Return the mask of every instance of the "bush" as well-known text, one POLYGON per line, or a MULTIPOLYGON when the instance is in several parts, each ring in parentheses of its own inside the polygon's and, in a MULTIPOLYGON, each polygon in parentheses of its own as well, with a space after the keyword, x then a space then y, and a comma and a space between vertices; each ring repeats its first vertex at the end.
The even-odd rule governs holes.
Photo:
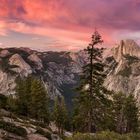
POLYGON ((40 134, 45 137, 49 139, 50 140, 52 140, 51 135, 51 133, 49 132, 44 131, 44 130, 39 127, 38 126, 36 133, 40 134))
POLYGON ((0 108, 5 108, 7 104, 7 97, 1 94, 0 95, 0 108))
POLYGON ((15 126, 14 124, 8 122, 0 121, 0 129, 2 129, 9 132, 16 134, 20 136, 26 137, 27 135, 27 133, 25 129, 19 126, 15 126))
POLYGON ((140 134, 136 134, 134 133, 130 134, 126 134, 122 135, 114 132, 105 131, 107 132, 96 133, 98 134, 84 134, 78 133, 74 135, 74 136, 70 138, 66 138, 66 140, 139 140, 140 138, 140 134))
POLYGON ((74 136, 70 138, 66 138, 66 140, 93 140, 94 136, 88 134, 84 134, 78 133, 74 135, 74 136))

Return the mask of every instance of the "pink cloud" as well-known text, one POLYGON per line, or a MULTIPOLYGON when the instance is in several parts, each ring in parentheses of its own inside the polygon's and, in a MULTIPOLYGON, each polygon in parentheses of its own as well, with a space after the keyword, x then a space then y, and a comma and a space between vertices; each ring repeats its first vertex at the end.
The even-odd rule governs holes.
MULTIPOLYGON (((75 43, 80 45, 81 44, 89 41, 90 36, 94 30, 95 26, 100 31, 106 44, 114 44, 115 40, 120 39, 119 34, 123 34, 126 29, 131 35, 136 32, 140 32, 140 15, 139 17, 140 11, 140 0, 124 0, 120 2, 117 0, 102 0, 104 1, 95 0, 53 0, 1 0, 0 5, 0 20, 1 18, 0 27, 0 35, 7 35, 9 30, 21 33, 27 34, 31 34, 47 36, 54 38, 59 39, 63 42, 65 40, 71 43, 71 44, 75 43)), ((123 35, 126 36, 126 34, 123 35)), ((136 36, 131 36, 134 37, 136 36)))
POLYGON ((7 22, 3 20, 0 20, 0 35, 3 36, 7 36, 8 32, 7 27, 7 22))
POLYGON ((89 35, 88 33, 82 32, 84 33, 80 32, 80 33, 78 32, 70 31, 54 28, 45 27, 35 26, 30 26, 22 22, 17 22, 13 23, 9 23, 8 25, 8 29, 12 31, 28 34, 33 34, 47 36, 55 38, 58 38, 62 40, 67 40, 78 41, 76 42, 83 40, 83 42, 87 40, 89 35))

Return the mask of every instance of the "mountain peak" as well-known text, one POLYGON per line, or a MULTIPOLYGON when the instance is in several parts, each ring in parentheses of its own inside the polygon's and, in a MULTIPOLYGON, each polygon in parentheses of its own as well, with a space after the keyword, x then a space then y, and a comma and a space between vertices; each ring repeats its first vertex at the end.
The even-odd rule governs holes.
POLYGON ((125 40, 121 40, 119 45, 115 48, 113 50, 113 54, 117 61, 119 61, 123 56, 127 55, 134 56, 140 58, 140 48, 138 44, 133 40, 129 39, 125 40))

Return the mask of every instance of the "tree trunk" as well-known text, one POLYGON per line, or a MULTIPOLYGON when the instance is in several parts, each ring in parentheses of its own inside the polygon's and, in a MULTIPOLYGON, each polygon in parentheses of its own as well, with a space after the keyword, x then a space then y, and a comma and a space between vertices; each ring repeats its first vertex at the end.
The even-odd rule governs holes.
MULTIPOLYGON (((93 91, 93 45, 92 45, 90 57, 90 91, 89 96, 90 100, 89 98, 90 101, 92 99, 93 91)), ((88 132, 92 132, 92 111, 91 107, 92 107, 91 105, 88 113, 88 132)))
POLYGON ((91 113, 93 112, 89 111, 88 114, 88 132, 90 132, 91 134, 92 128, 92 117, 91 119, 92 114, 91 113))

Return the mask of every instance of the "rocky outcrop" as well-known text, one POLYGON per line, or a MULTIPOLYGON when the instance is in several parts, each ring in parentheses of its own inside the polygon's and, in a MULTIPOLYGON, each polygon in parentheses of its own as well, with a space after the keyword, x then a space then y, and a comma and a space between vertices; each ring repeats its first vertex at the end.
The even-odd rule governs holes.
POLYGON ((42 69, 43 67, 42 60, 37 56, 39 55, 37 55, 34 53, 32 54, 27 58, 36 64, 37 65, 37 69, 42 69))
POLYGON ((16 77, 9 74, 0 70, 0 94, 9 95, 10 94, 14 94, 15 93, 14 91, 15 85, 16 87, 15 80, 16 77))
POLYGON ((0 131, 0 140, 6 140, 4 139, 13 140, 47 140, 51 140, 49 139, 56 140, 62 140, 59 135, 57 135, 53 129, 54 128, 54 127, 57 128, 55 124, 53 124, 53 128, 52 127, 51 125, 44 125, 42 128, 42 125, 36 120, 29 118, 21 116, 20 117, 13 113, 5 110, 4 109, 0 109, 0 120, 1 124, 0 131), (12 126, 14 131, 11 130, 11 126, 12 126), (19 131, 20 131, 22 132, 19 133, 19 131), (6 124, 6 128, 5 126, 6 124), (23 133, 24 131, 24 135, 23 133), (18 134, 17 132, 18 131, 18 134))
POLYGON ((30 134, 28 137, 29 140, 48 140, 48 138, 46 138, 38 134, 30 134))
POLYGON ((11 70, 13 70, 21 75, 26 76, 27 76, 32 73, 32 71, 31 66, 24 61, 22 57, 18 54, 15 54, 11 56, 9 60, 9 64, 12 65, 18 66, 16 67, 18 68, 14 68, 11 70))
POLYGON ((10 52, 8 50, 4 49, 5 50, 0 51, 0 57, 6 57, 10 55, 10 52))
POLYGON ((140 100, 140 61, 140 47, 132 40, 127 40, 125 41, 121 41, 120 45, 117 46, 119 47, 111 49, 112 53, 111 56, 107 57, 106 60, 110 60, 106 62, 109 64, 109 70, 108 75, 105 81, 105 86, 110 90, 112 90, 116 92, 120 92, 120 91, 126 94, 128 94, 132 93, 139 98, 139 102, 140 100))
POLYGON ((115 48, 112 49, 112 54, 118 63, 120 61, 124 55, 128 55, 133 56, 140 58, 140 48, 137 43, 133 40, 129 40, 131 39, 127 40, 122 40, 119 45, 115 48))

